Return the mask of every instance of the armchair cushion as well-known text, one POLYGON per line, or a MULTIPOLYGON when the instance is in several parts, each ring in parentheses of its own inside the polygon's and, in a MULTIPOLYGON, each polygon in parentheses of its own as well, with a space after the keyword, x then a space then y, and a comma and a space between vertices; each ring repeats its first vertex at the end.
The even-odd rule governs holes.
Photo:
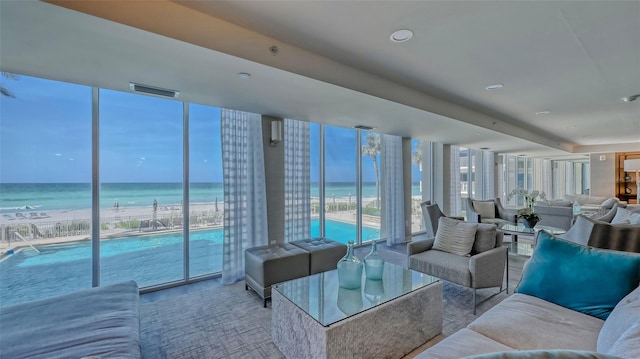
POLYGON ((638 286, 640 282, 640 254, 606 250, 584 246, 556 238, 546 232, 542 231, 538 236, 538 243, 530 260, 524 268, 521 280, 515 292, 537 297, 576 311, 605 320, 619 301, 638 286))
POLYGON ((492 201, 478 201, 474 200, 473 202, 473 206, 478 214, 480 214, 481 218, 483 219, 487 219, 496 218, 495 213, 495 203, 492 199, 492 201))
POLYGON ((471 253, 474 254, 481 253, 496 247, 496 243, 497 227, 492 224, 484 224, 480 223, 482 224, 478 224, 477 230, 471 253))
POLYGON ((469 223, 446 217, 442 217, 439 219, 438 230, 435 237, 435 241, 433 245, 433 249, 463 256, 469 255, 473 246, 478 225, 475 223, 469 223))

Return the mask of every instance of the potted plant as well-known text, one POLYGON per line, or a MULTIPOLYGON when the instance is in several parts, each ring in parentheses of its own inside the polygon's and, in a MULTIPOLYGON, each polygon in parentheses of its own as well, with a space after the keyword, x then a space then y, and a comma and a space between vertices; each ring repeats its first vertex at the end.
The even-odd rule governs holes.
POLYGON ((519 217, 522 224, 527 228, 533 228, 538 222, 540 220, 540 216, 536 213, 530 212, 532 213, 525 213, 518 216, 518 219, 519 217))

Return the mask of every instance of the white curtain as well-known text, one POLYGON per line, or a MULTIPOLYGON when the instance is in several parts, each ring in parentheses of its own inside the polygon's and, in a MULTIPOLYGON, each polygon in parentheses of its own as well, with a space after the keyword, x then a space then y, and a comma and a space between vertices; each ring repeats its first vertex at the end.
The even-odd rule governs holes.
POLYGON ((381 196, 381 238, 386 238, 388 245, 405 242, 404 207, 403 176, 402 138, 398 136, 386 135, 382 135, 380 159, 381 165, 381 183, 382 187, 381 196))
POLYGON ((450 154, 450 187, 451 189, 449 201, 450 201, 450 215, 456 216, 460 216, 462 212, 461 199, 461 186, 460 163, 460 147, 451 145, 450 154))
POLYGON ((244 278, 244 251, 248 248, 268 244, 268 231, 262 129, 261 115, 232 110, 222 109, 221 118, 221 133, 224 189, 224 227, 222 283, 227 284, 232 283, 244 278))
POLYGON ((310 145, 309 141, 310 133, 308 122, 286 119, 284 120, 285 172, 284 176, 285 188, 285 201, 284 205, 285 217, 285 242, 310 238, 310 214, 311 210, 310 205, 310 145))
POLYGON ((481 154, 478 156, 482 157, 482 174, 481 174, 483 185, 483 199, 491 199, 496 198, 494 189, 495 179, 495 172, 494 168, 495 164, 495 153, 490 151, 479 151, 481 154))
POLYGON ((577 193, 575 188, 574 173, 574 166, 573 162, 567 161, 565 163, 565 193, 568 194, 575 194, 577 193))
POLYGON ((546 194, 548 199, 554 199, 553 189, 552 170, 552 161, 548 159, 542 159, 542 189, 546 194))

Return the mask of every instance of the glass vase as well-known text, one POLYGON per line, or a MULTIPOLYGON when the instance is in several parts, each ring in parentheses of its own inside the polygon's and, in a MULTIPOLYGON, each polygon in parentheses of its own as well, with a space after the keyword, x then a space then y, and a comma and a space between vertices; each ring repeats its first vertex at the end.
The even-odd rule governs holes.
POLYGON ((354 241, 349 241, 347 245, 347 254, 338 262, 337 267, 339 282, 339 286, 346 289, 355 289, 361 287, 363 266, 362 262, 354 255, 354 241))
POLYGON ((377 242, 374 240, 371 245, 371 252, 365 257, 364 261, 364 265, 367 279, 376 280, 381 280, 383 275, 385 261, 378 255, 377 250, 377 242))

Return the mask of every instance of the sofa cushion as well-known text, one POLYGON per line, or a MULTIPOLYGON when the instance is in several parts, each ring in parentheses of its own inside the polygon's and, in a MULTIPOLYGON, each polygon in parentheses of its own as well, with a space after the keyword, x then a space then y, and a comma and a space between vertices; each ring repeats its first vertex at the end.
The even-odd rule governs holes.
POLYGON ((631 327, 625 331, 622 335, 614 344, 607 354, 612 355, 622 358, 629 359, 636 359, 640 358, 640 319, 631 327))
POLYGON ((617 199, 614 197, 610 197, 601 203, 601 206, 605 208, 610 209, 617 203, 618 203, 617 199))
POLYGON ((485 219, 494 218, 495 218, 495 202, 493 201, 473 201, 473 206, 476 212, 481 215, 481 220, 485 219))
POLYGON ((624 332, 630 328, 636 323, 640 321, 640 287, 634 290, 622 299, 615 307, 605 322, 599 334, 597 342, 597 350, 604 353, 608 352, 616 341, 621 337, 624 332))
POLYGON ((630 222, 630 216, 632 212, 624 208, 618 208, 616 213, 614 217, 611 221, 611 224, 629 224, 630 222))
POLYGON ((620 359, 617 357, 594 352, 586 351, 562 350, 533 350, 529 351, 505 352, 470 356, 461 359, 620 359))
POLYGON ((630 224, 632 224, 636 225, 640 224, 640 212, 632 212, 629 217, 630 224))
POLYGON ((454 219, 445 217, 439 218, 438 230, 436 233, 433 249, 439 250, 450 253, 465 256, 470 253, 474 242, 477 228, 477 223, 469 223, 454 219))
POLYGON ((484 252, 491 249, 495 248, 496 246, 497 227, 492 224, 482 223, 478 224, 476 233, 471 253, 475 254, 484 252))
POLYGON ((606 250, 584 246, 557 238, 546 232, 541 232, 538 236, 537 245, 531 258, 523 270, 523 274, 516 292, 535 296, 557 304, 604 320, 622 298, 636 288, 640 282, 640 254, 617 251, 606 250))
POLYGON ((497 342, 478 333, 469 329, 463 328, 450 336, 424 351, 414 357, 414 359, 441 359, 460 358, 464 356, 477 354, 497 352, 502 352, 514 349, 497 342))
POLYGON ((595 351, 598 334, 604 322, 597 318, 568 309, 536 297, 522 294, 513 294, 469 324, 468 328, 510 347, 522 350, 530 350, 542 348, 555 349, 589 350, 595 351))
POLYGON ((436 250, 428 250, 410 256, 409 260, 410 262, 409 267, 423 273, 429 274, 436 277, 445 278, 450 281, 462 285, 467 286, 471 286, 471 273, 469 267, 470 257, 454 255, 449 253, 436 250))

